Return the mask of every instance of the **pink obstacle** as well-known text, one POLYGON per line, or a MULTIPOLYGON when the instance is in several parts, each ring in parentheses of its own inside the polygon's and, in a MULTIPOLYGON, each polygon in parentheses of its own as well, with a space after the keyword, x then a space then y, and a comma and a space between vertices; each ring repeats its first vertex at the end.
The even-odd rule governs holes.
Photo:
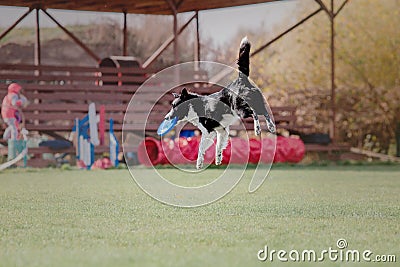
MULTIPOLYGON (((226 149, 223 151, 223 160, 222 164, 226 164, 230 163, 239 164, 251 163, 255 164, 260 163, 283 162, 298 163, 303 159, 305 152, 305 147, 302 139, 278 136, 276 142, 276 150, 274 155, 274 138, 253 139, 247 140, 240 138, 231 138, 226 149)), ((188 138, 178 138, 175 140, 158 140, 152 137, 148 137, 143 140, 138 149, 138 158, 140 163, 147 166, 171 164, 195 164, 197 156, 200 138, 196 137, 188 138)), ((215 144, 206 151, 204 164, 214 163, 215 153, 215 144)))

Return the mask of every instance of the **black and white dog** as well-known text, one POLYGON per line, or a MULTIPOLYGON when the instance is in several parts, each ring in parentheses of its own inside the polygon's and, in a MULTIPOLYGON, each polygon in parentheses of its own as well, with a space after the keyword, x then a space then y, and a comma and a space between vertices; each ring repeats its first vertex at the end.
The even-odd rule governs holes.
POLYGON ((238 64, 239 73, 238 78, 222 90, 207 96, 202 96, 189 92, 186 88, 182 89, 181 94, 174 94, 175 99, 172 103, 172 108, 165 118, 168 119, 178 116, 178 122, 187 121, 198 127, 202 134, 198 154, 196 169, 202 168, 206 150, 213 144, 215 137, 217 138, 216 149, 215 164, 218 165, 222 163, 222 153, 228 143, 229 135, 229 126, 240 118, 247 118, 252 116, 254 120, 254 130, 256 135, 261 135, 261 130, 258 115, 265 115, 268 129, 272 133, 276 133, 275 125, 268 113, 264 102, 264 98, 260 90, 251 83, 248 78, 249 72, 250 43, 246 37, 241 41, 239 53, 238 64))

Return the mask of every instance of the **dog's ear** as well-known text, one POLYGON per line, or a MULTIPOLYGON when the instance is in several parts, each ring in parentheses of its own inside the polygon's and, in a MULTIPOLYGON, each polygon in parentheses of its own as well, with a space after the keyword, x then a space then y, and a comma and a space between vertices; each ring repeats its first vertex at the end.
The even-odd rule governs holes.
POLYGON ((181 96, 184 97, 188 96, 188 94, 189 94, 187 89, 185 88, 183 88, 181 92, 181 96))
POLYGON ((175 98, 179 98, 181 96, 178 94, 173 92, 172 94, 174 97, 175 98))

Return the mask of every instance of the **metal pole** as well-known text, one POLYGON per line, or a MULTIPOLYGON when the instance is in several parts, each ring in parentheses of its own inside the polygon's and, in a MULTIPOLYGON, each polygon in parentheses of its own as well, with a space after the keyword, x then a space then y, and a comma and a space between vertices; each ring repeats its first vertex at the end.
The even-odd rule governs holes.
POLYGON ((36 66, 40 66, 41 64, 41 53, 40 36, 40 29, 39 18, 40 20, 39 14, 40 8, 36 8, 36 36, 35 53, 34 63, 36 66))
POLYGON ((127 56, 127 13, 125 9, 123 12, 124 21, 123 24, 123 56, 127 56))
MULTIPOLYGON (((175 39, 175 37, 173 33, 171 36, 169 36, 167 40, 142 64, 143 69, 144 68, 146 68, 154 62, 169 46, 175 39)), ((195 13, 178 31, 178 35, 180 35, 187 27, 195 17, 195 13)))
MULTIPOLYGON (((174 43, 173 47, 174 51, 174 60, 175 64, 178 64, 179 62, 178 39, 179 32, 178 34, 178 23, 177 18, 178 10, 178 6, 175 2, 174 0, 166 0, 166 1, 170 7, 171 10, 173 15, 173 27, 174 43)), ((179 5, 183 2, 182 1, 178 3, 179 5)))
POLYGON ((199 27, 199 20, 198 11, 195 12, 196 18, 196 33, 195 48, 194 55, 195 67, 196 70, 199 70, 200 52, 200 44, 199 27))
POLYGON ((336 96, 335 73, 335 34, 334 13, 334 0, 331 0, 331 13, 330 17, 331 27, 331 47, 330 45, 331 53, 331 114, 330 133, 330 137, 333 143, 336 141, 336 105, 335 100, 336 96))
POLYGON ((178 38, 178 25, 177 14, 178 13, 174 12, 173 17, 173 24, 174 42, 173 46, 174 52, 174 63, 177 64, 179 63, 179 55, 178 38))

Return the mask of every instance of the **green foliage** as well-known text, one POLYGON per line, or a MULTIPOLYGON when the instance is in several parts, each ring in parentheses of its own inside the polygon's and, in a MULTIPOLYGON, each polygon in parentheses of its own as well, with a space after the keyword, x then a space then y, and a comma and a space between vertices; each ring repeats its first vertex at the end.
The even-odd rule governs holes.
POLYGON ((388 1, 380 2, 368 0, 355 2, 345 10, 338 20, 338 84, 339 88, 337 102, 342 111, 340 115, 341 129, 345 139, 364 139, 371 135, 374 140, 375 146, 379 152, 387 153, 391 141, 394 137, 395 127, 399 120, 400 84, 400 57, 400 37, 398 28, 393 25, 400 25, 400 18, 399 14, 400 6, 400 1, 388 1), (356 13, 350 9, 357 9, 356 13))
MULTIPOLYGON (((335 101, 337 106, 337 122, 339 141, 345 141, 356 146, 363 146, 365 137, 369 135, 376 137, 375 150, 386 154, 391 142, 394 142, 395 127, 399 120, 400 106, 400 34, 398 25, 400 25, 400 1, 396 0, 381 1, 367 0, 351 0, 335 19, 336 37, 336 79, 337 93, 335 101)), ((251 76, 259 86, 263 88, 271 105, 293 105, 298 107, 298 114, 301 118, 298 124, 313 125, 314 131, 327 133, 330 115, 330 96, 331 92, 330 75, 330 25, 329 18, 323 11, 319 14, 269 47, 252 59, 251 76)), ((305 1, 300 4, 296 15, 297 21, 314 11, 319 6, 313 1, 305 1)), ((260 39, 264 43, 282 31, 277 29, 273 34, 266 32, 261 27, 249 35, 256 35, 253 48, 258 47, 260 39)), ((336 1, 335 9, 338 9, 343 1, 336 1)), ((289 21, 286 27, 295 23, 289 21)), ((325 1, 328 6, 331 1, 325 1)))

